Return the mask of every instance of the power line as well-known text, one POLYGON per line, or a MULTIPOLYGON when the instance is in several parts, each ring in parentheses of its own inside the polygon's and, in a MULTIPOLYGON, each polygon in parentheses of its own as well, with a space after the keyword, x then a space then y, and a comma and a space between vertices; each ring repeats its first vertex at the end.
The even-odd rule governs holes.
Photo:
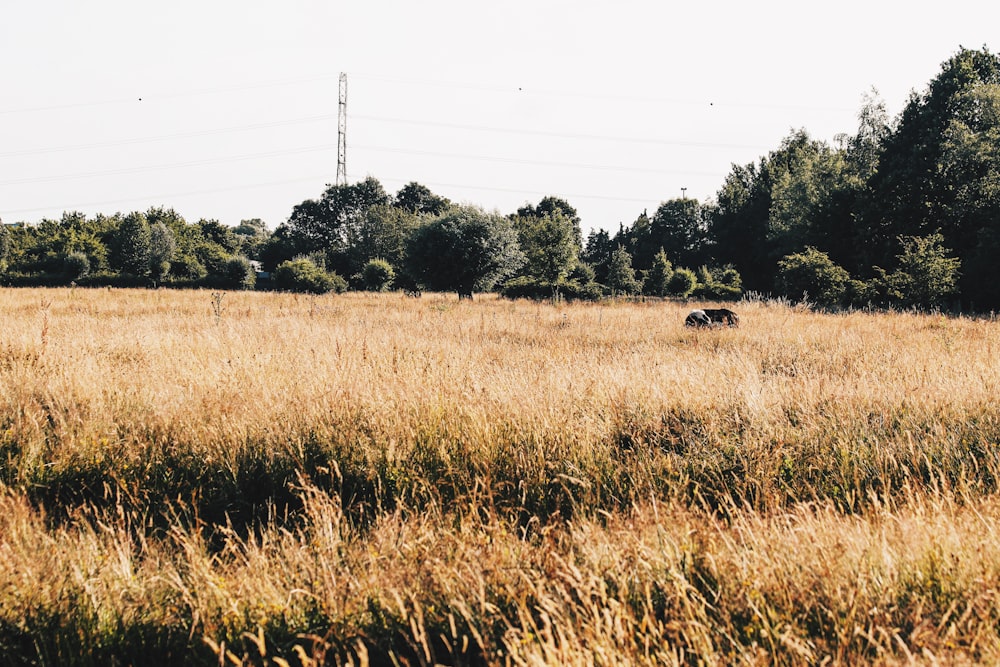
POLYGON ((0 181, 0 185, 13 185, 48 182, 114 175, 118 175, 171 169, 239 161, 262 158, 330 150, 335 147, 331 144, 323 144, 314 146, 225 157, 168 164, 126 168, 52 176, 23 178, 0 181))
POLYGON ((335 117, 331 114, 318 115, 282 121, 276 121, 239 126, 234 126, 204 130, 197 130, 181 133, 124 139, 113 141, 44 148, 28 149, 14 151, 0 152, 0 157, 12 157, 44 154, 115 146, 130 145, 213 135, 254 130, 325 121, 335 117))
MULTIPOLYGON (((390 153, 429 156, 460 160, 470 160, 514 164, 611 171, 625 173, 698 174, 712 176, 723 175, 715 172, 694 172, 690 170, 673 170, 617 165, 607 165, 577 162, 548 161, 485 155, 451 153, 437 151, 417 150, 365 145, 356 145, 354 149, 390 153)), ((172 169, 240 161, 329 150, 333 148, 332 143, 311 146, 200 160, 193 160, 184 162, 57 175, 52 176, 19 178, 0 181, 0 185, 13 185, 48 182, 172 169)), ((341 175, 340 150, 344 147, 338 140, 338 180, 342 175, 344 180, 338 184, 346 184, 346 171, 341 175)), ((128 140, 128 143, 136 143, 153 139, 128 140)))
POLYGON ((351 118, 371 121, 473 131, 512 134, 520 134, 530 136, 544 136, 573 139, 581 139, 614 142, 652 144, 704 148, 728 148, 762 150, 769 150, 769 147, 750 145, 684 141, 621 136, 604 135, 509 128, 410 119, 365 115, 355 115, 351 118))
MULTIPOLYGON (((499 192, 539 196, 557 196, 569 199, 589 199, 594 200, 639 203, 662 200, 662 197, 651 197, 647 198, 635 197, 617 197, 600 195, 531 190, 515 188, 508 188, 493 186, 470 185, 435 182, 422 182, 421 184, 429 187, 442 188, 451 188, 463 190, 469 190, 499 192)), ((381 177, 377 180, 381 182, 387 181, 405 184, 414 180, 396 177, 381 177)), ((356 179, 359 175, 353 175, 356 179)))
MULTIPOLYGON (((368 121, 462 130, 467 131, 554 137, 570 139, 708 148, 768 149, 762 146, 654 139, 631 136, 618 136, 511 128, 366 115, 353 117, 368 121)), ((314 146, 160 165, 136 167, 34 178, 25 178, 0 181, 0 185, 36 183, 181 168, 326 150, 333 147, 325 144, 314 146)), ((626 172, 667 173, 708 173, 648 168, 552 161, 543 161, 483 155, 472 155, 371 146, 359 146, 364 150, 368 150, 459 159, 626 172)), ((131 144, 249 130, 330 119, 331 113, 304 118, 141 138, 45 149, 13 151, 0 153, 0 157, 27 155, 131 144)), ((341 74, 338 113, 338 159, 337 184, 346 184, 346 75, 341 74)), ((233 86, 161 96, 166 97, 180 97, 258 88, 331 78, 324 76, 242 86, 233 86)), ((489 186, 466 185, 450 183, 428 183, 435 187, 515 193, 526 195, 546 195, 554 193, 489 186)), ((263 184, 239 186, 153 196, 141 198, 178 197, 246 189, 268 185, 298 182, 305 179, 294 179, 263 184)), ((608 201, 647 202, 656 199, 561 193, 566 197, 608 201)), ((125 201, 135 201, 139 198, 78 204, 74 206, 96 206, 125 201)), ((101 102, 64 105, 49 108, 60 108, 102 103, 101 102)), ((32 209, 20 209, 21 213, 59 207, 41 207, 32 209)), ((412 179, 388 179, 409 183, 412 179)), ((469 86, 489 90, 488 86, 469 86)), ((0 113, 13 113, 18 110, 0 111, 0 113)), ((564 94, 549 90, 548 94, 564 94)), ((663 100, 677 103, 681 100, 663 100)))
POLYGON ((687 170, 671 170, 650 168, 592 164, 588 163, 547 161, 491 156, 449 153, 432 151, 401 149, 364 145, 353 145, 354 150, 365 150, 381 152, 438 157, 453 159, 473 160, 514 164, 612 171, 627 173, 682 174, 692 174, 712 176, 726 175, 715 172, 702 172, 687 170))
MULTIPOLYGON (((0 152, 0 157, 16 157, 148 143, 247 131, 326 121, 334 118, 334 114, 320 114, 312 116, 245 125, 224 127, 170 134, 131 138, 112 141, 0 152)), ((511 134, 520 134, 577 139, 590 139, 603 141, 668 145, 701 148, 722 148, 763 149, 767 147, 747 145, 682 141, 574 133, 556 132, 459 124, 365 115, 355 115, 355 119, 404 124, 421 125, 476 131, 511 134)), ((340 147, 338 134, 338 153, 340 147)), ((337 118, 340 123, 339 112, 337 118)))
POLYGON ((127 198, 96 201, 81 203, 63 204, 21 209, 16 209, 4 211, 5 215, 28 213, 56 209, 67 211, 82 208, 139 201, 168 199, 236 191, 314 181, 325 177, 320 175, 298 178, 208 189, 131 197, 127 198))
MULTIPOLYGON (((146 195, 132 197, 85 202, 79 202, 28 208, 5 210, 4 214, 9 217, 16 214, 29 213, 54 209, 66 211, 83 208, 139 201, 160 200, 236 191, 314 181, 325 178, 322 174, 303 177, 216 188, 146 195)), ((555 195, 569 199, 582 199, 636 203, 644 203, 661 200, 661 197, 621 197, 574 193, 559 192, 454 183, 432 182, 422 182, 425 186, 439 188, 510 193, 535 196, 555 195)), ((390 177, 379 177, 379 182, 393 182, 403 184, 411 182, 412 178, 390 177)), ((356 180, 359 175, 352 175, 356 180)))
MULTIPOLYGON (((561 90, 546 88, 526 88, 522 85, 485 84, 478 82, 417 79, 388 75, 353 73, 352 76, 363 80, 419 86, 429 86, 505 94, 531 95, 624 101, 642 103, 658 103, 671 105, 782 109, 810 111, 826 111, 847 112, 856 110, 852 107, 781 104, 741 100, 665 97, 655 95, 600 93, 588 91, 561 90)), ((340 74, 327 73, 309 76, 284 78, 251 83, 161 93, 146 91, 142 92, 142 99, 150 101, 219 94, 319 82, 337 78, 340 74)), ((94 100, 0 109, 0 115, 38 112, 118 104, 133 104, 136 97, 114 97, 94 100)))

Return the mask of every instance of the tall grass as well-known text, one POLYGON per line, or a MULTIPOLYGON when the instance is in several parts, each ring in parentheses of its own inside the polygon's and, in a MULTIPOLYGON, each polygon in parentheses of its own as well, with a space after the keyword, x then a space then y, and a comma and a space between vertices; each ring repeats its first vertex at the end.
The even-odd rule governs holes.
POLYGON ((991 321, 908 314, 818 314, 769 303, 739 304, 742 328, 699 331, 681 326, 689 305, 665 302, 550 305, 481 298, 469 304, 436 294, 415 300, 392 294, 313 297, 275 294, 66 289, 0 291, 0 652, 12 664, 218 664, 219 660, 252 664, 434 664, 879 664, 944 661, 993 662, 1000 656, 997 411, 999 327, 991 321))

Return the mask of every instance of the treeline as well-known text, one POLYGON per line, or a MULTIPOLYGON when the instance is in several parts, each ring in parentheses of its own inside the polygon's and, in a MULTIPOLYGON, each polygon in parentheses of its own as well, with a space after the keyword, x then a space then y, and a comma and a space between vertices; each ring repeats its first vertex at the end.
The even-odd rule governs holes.
POLYGON ((271 235, 262 220, 247 220, 233 228, 212 220, 202 220, 192 225, 171 209, 152 208, 147 211, 89 217, 77 212, 65 212, 60 220, 44 220, 34 226, 20 223, 0 226, 0 280, 7 285, 101 285, 140 286, 171 285, 183 287, 249 288, 255 285, 256 272, 250 261, 271 235))
POLYGON ((890 119, 877 95, 868 97, 860 112, 857 132, 838 136, 834 145, 811 138, 805 130, 792 131, 779 147, 754 163, 734 166, 713 202, 703 203, 681 200, 667 201, 652 216, 642 215, 630 226, 622 226, 614 236, 600 230, 588 238, 585 256, 607 258, 618 246, 628 250, 638 271, 649 270, 660 247, 672 262, 689 266, 729 266, 741 277, 744 289, 778 294, 827 306, 875 304, 902 307, 959 307, 978 310, 1000 309, 1000 276, 997 259, 1000 248, 1000 60, 985 50, 962 49, 943 64, 939 73, 923 92, 914 92, 897 119, 890 119))
POLYGON ((550 196, 507 215, 455 204, 414 182, 392 195, 372 176, 355 184, 328 187, 321 197, 296 204, 288 220, 271 232, 258 220, 249 220, 232 229, 206 219, 190 225, 169 209, 89 219, 75 212, 37 225, 6 225, 0 235, 0 264, 6 284, 148 284, 232 287, 264 287, 320 292, 349 289, 446 290, 466 297, 479 290, 497 290, 510 297, 598 298, 609 294, 637 294, 724 299, 738 298, 746 289, 830 307, 867 305, 988 310, 1000 308, 1000 282, 995 258, 1000 250, 1000 59, 985 49, 959 49, 922 93, 914 92, 897 118, 891 120, 875 92, 862 105, 857 132, 838 136, 832 144, 811 138, 805 130, 793 130, 780 146, 752 164, 734 165, 714 200, 672 199, 614 232, 599 228, 584 238, 578 213, 566 200, 550 196))

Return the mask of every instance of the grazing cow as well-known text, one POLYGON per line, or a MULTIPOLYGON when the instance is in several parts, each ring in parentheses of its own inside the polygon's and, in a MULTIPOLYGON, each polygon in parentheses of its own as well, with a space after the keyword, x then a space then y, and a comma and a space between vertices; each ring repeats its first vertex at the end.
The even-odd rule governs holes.
POLYGON ((694 327, 708 327, 712 326, 712 322, 704 310, 692 310, 685 319, 685 326, 694 327))
POLYGON ((739 327, 739 318, 736 313, 728 309, 723 308, 721 309, 704 309, 703 311, 712 323, 726 324, 730 327, 739 327))

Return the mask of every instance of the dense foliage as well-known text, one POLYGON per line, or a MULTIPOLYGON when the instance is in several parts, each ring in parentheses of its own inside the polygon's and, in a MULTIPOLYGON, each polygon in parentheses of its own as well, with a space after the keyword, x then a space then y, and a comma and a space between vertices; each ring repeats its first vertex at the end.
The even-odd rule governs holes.
POLYGON ((671 199, 612 233, 595 224, 585 239, 577 210, 562 198, 549 196, 507 215, 455 204, 413 181, 391 195, 374 176, 352 184, 328 186, 321 196, 293 206, 290 216, 271 233, 261 220, 245 220, 233 229, 208 219, 189 224, 169 208, 94 217, 67 211, 60 220, 7 224, 0 236, 0 278, 9 285, 97 284, 250 287, 253 282, 233 277, 240 272, 234 258, 252 259, 262 278, 256 288, 277 285, 266 277, 284 263, 305 258, 357 289, 441 289, 463 293, 496 288, 506 294, 546 298, 562 294, 675 296, 730 300, 748 290, 779 295, 825 307, 874 305, 903 308, 989 310, 1000 308, 1000 285, 995 258, 1000 250, 1000 58, 985 49, 961 49, 948 59, 924 91, 913 94, 898 118, 890 119, 876 91, 865 97, 855 132, 839 135, 832 145, 798 128, 759 161, 733 167, 713 200, 671 199))

